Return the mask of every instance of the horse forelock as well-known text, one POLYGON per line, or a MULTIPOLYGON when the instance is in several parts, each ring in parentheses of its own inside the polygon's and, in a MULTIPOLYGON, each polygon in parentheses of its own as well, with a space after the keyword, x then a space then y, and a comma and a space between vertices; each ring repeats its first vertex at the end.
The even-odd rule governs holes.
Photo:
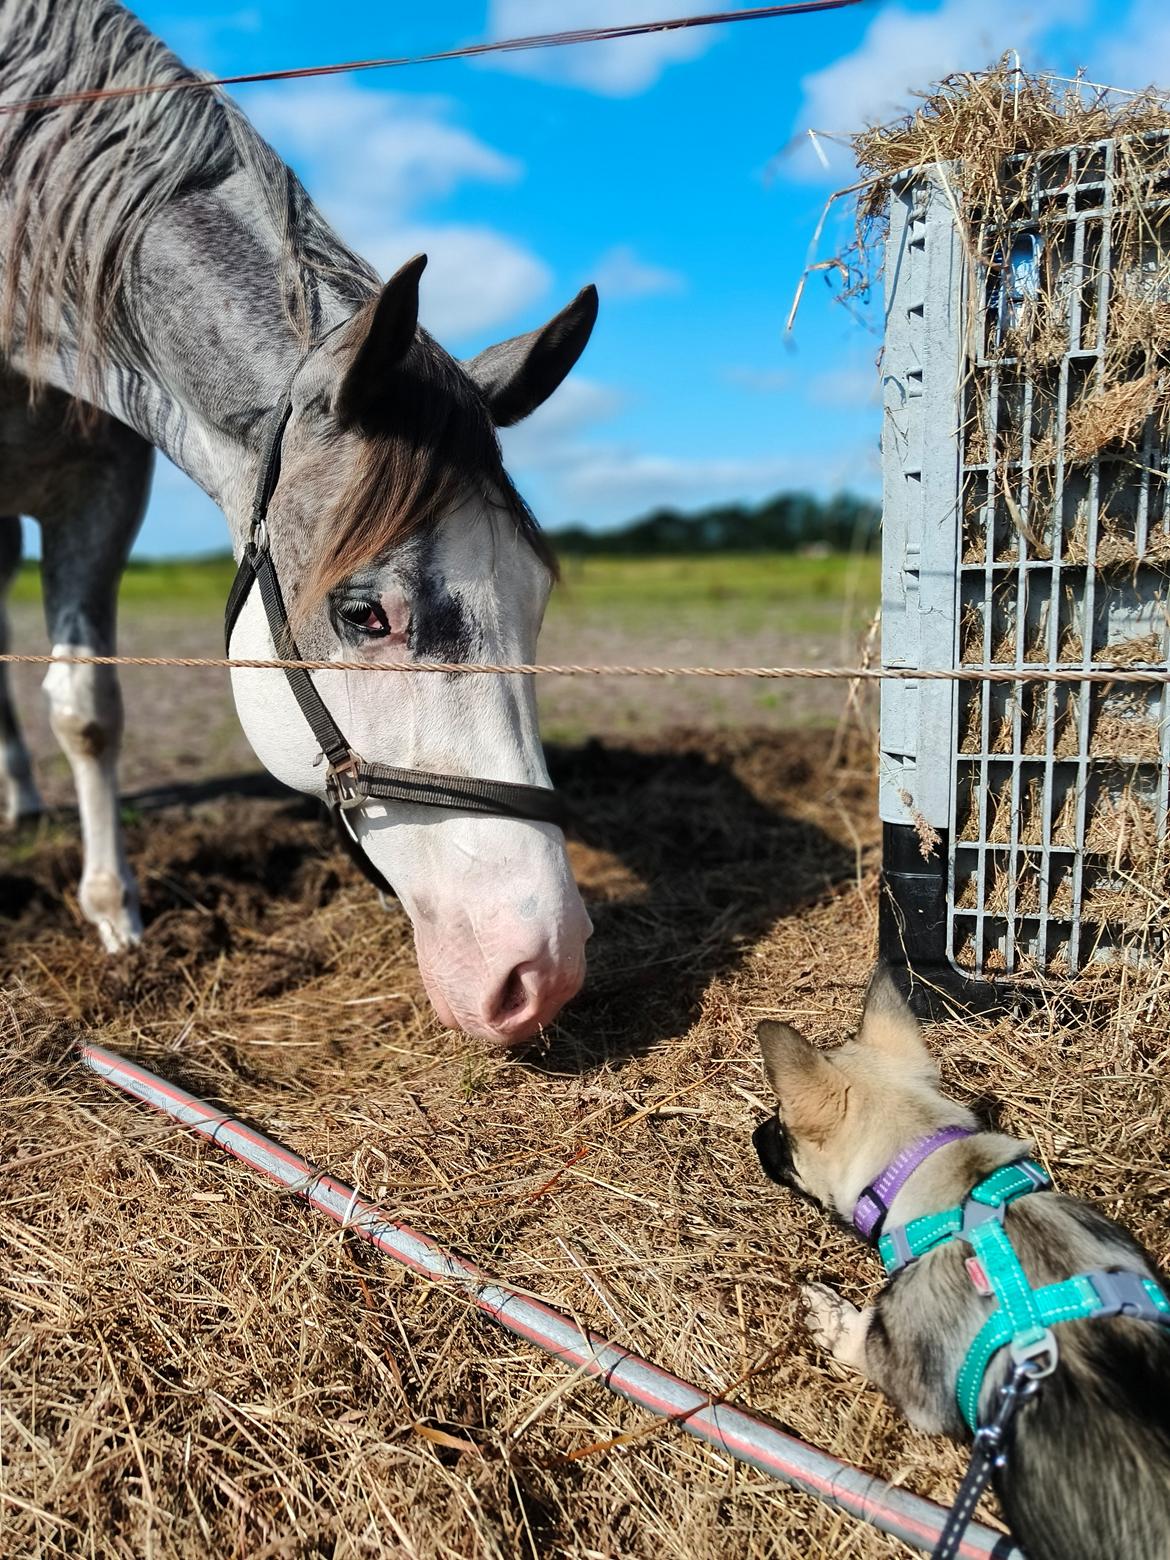
POLYGON ((379 561, 410 536, 430 529, 473 497, 492 510, 503 512, 555 578, 558 571, 553 548, 505 469, 497 433, 484 402, 464 369, 421 328, 405 360, 387 371, 384 390, 346 431, 356 435, 352 468, 338 502, 319 520, 308 565, 297 599, 297 616, 308 613, 352 574, 379 561))

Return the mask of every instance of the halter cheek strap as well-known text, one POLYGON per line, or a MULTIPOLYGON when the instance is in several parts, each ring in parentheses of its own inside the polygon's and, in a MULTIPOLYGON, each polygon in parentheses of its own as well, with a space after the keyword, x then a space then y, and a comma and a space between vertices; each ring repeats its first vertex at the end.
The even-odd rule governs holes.
MULTIPOLYGON (((319 694, 308 670, 293 665, 284 669, 287 682, 327 764, 326 794, 343 847, 379 892, 394 894, 391 886, 370 861, 345 815, 370 801, 403 802, 567 827, 568 815, 563 799, 548 788, 502 781, 450 775, 365 761, 353 750, 319 694)), ((254 585, 258 586, 277 659, 294 662, 303 659, 295 642, 270 549, 266 523, 268 508, 279 481, 283 438, 292 411, 291 386, 271 424, 254 501, 249 534, 225 607, 225 640, 229 657, 232 632, 254 585)))

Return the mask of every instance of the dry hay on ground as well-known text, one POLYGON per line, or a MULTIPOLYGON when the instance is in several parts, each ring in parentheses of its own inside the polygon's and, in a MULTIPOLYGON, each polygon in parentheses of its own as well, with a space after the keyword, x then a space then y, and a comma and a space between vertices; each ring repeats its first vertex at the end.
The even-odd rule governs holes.
MULTIPOLYGON (((403 915, 384 915, 299 802, 233 800, 143 819, 130 835, 145 880, 148 938, 127 964, 107 963, 59 896, 77 871, 72 839, 27 837, 0 883, 3 975, 4 1349, 0 1395, 4 1553, 15 1555, 584 1557, 906 1555, 902 1547, 722 1459, 505 1334, 457 1298, 405 1273, 209 1148, 79 1072, 69 1048, 79 1030, 238 1110, 447 1243, 705 1387, 765 1409, 796 1434, 937 1499, 952 1496, 963 1465, 958 1449, 912 1431, 876 1395, 818 1355, 799 1324, 795 1284, 820 1274, 860 1301, 879 1281, 874 1257, 797 1198, 763 1182, 748 1139, 764 1093, 751 1038, 759 1016, 779 1014, 830 1040, 850 1026, 874 950, 877 826, 867 762, 827 768, 827 738, 747 733, 562 752, 554 763, 583 828, 573 856, 597 925, 590 986, 539 1053, 498 1058, 439 1030, 425 1007, 403 915)), ((1033 1137, 1070 1190, 1096 1196, 1164 1255, 1166 1004, 1118 999, 1115 977, 1101 1027, 1060 1028, 1048 1015, 930 1032, 948 1084, 966 1097, 1000 1096, 1004 1126, 1033 1137)))

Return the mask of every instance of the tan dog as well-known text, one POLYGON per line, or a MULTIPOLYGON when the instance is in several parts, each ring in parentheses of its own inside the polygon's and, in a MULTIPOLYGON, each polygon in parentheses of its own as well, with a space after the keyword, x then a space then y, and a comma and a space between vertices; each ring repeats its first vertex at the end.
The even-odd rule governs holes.
MULTIPOLYGON (((1002 1167, 1026 1163, 1027 1143, 980 1128, 971 1112, 944 1097, 916 1022, 888 974, 873 981, 857 1037, 832 1051, 819 1051, 786 1023, 762 1022, 757 1035, 779 1111, 754 1134, 761 1163, 771 1178, 796 1188, 848 1222, 905 1243, 905 1226, 922 1216, 970 1203, 971 1189, 1002 1167), (887 1208, 873 1187, 894 1187, 887 1208)), ((1170 1555, 1170 1329, 1136 1306, 1058 1325, 1059 1362, 1017 1416, 1006 1460, 993 1479, 1009 1521, 1032 1560, 1167 1560, 1170 1555)), ((873 1380, 922 1431, 970 1438, 955 1395, 960 1366, 996 1306, 965 1238, 952 1238, 896 1270, 874 1304, 860 1311, 824 1284, 808 1284, 803 1290, 812 1334, 835 1358, 873 1380)), ((1149 1258, 1124 1230, 1084 1202, 1030 1186, 996 1215, 1034 1289, 1092 1273, 1120 1280, 1127 1295, 1156 1276, 1149 1258)), ((993 1355, 978 1393, 980 1425, 994 1413, 1010 1363, 1006 1346, 993 1355)))

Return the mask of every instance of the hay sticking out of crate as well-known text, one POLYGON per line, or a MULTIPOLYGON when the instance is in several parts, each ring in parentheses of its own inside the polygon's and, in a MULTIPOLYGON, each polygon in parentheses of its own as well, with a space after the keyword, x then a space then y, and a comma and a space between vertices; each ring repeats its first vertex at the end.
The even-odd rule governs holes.
POLYGON ((967 663, 981 663, 983 658, 984 619, 982 610, 978 604, 969 601, 961 610, 960 629, 961 659, 967 663))
POLYGON ((1012 753, 1014 746, 1014 733, 1013 714, 1010 709, 1004 711, 998 722, 997 728, 990 744, 989 751, 994 754, 1012 753))
MULTIPOLYGON (((954 73, 923 95, 919 108, 891 122, 866 128, 851 141, 860 171, 869 178, 858 199, 858 236, 845 264, 855 292, 867 288, 879 269, 877 255, 885 235, 890 197, 909 173, 931 167, 945 179, 965 234, 967 253, 988 262, 1008 251, 1013 233, 1021 223, 1040 235, 1045 256, 1039 293, 1024 304, 993 350, 1016 360, 1022 372, 1036 377, 1071 348, 1098 351, 1096 309, 1085 310, 1084 340, 1070 340, 1069 297, 1080 283, 1059 269, 1068 150, 1114 139, 1110 266, 1113 279, 1104 342, 1090 387, 1069 409, 1066 459, 1084 462, 1110 447, 1133 453, 1148 435, 1170 428, 1170 382, 1160 359, 1170 324, 1170 240, 1141 207, 1170 173, 1170 103, 1153 89, 1133 96, 1012 68, 1006 60, 983 73, 954 73), (1034 174, 1046 196, 1035 213, 1029 199, 1034 174)), ((975 465, 993 459, 986 434, 986 385, 968 383, 965 416, 967 462, 975 465)))
POLYGON ((1125 865, 1134 869, 1148 865, 1156 859, 1159 849, 1157 820, 1150 806, 1127 785, 1116 794, 1104 790, 1098 797, 1086 821, 1085 850, 1106 855, 1119 867, 1125 865))
POLYGON ((1021 823, 1019 837, 1021 844, 1038 846, 1043 843, 1044 812, 1043 807, 1043 782, 1039 776, 1033 776, 1028 779, 1026 792, 1021 809, 1021 823))
POLYGON ((1162 656, 1161 636, 1154 631, 1146 634, 1115 641, 1100 647, 1093 655, 1094 664, 1107 664, 1119 667, 1127 667, 1159 661, 1162 656))
POLYGON ((1056 890, 1051 897, 1049 905, 1049 915, 1055 918, 1066 919, 1071 917, 1073 910, 1072 875, 1070 871, 1065 873, 1056 890))
POLYGON ((973 754, 981 751, 982 737, 982 692, 977 686, 970 690, 965 712, 963 729, 960 740, 960 751, 966 754, 973 754))
POLYGON ((1010 782, 1005 782, 994 802, 991 825, 988 835, 988 842, 992 844, 1006 844, 1010 842, 1013 817, 1012 791, 1010 782))
POLYGON ((958 820, 958 839, 963 842, 977 841, 979 837, 979 791, 974 780, 966 789, 961 811, 958 820))
POLYGON ((1140 444, 1147 423, 1156 415, 1166 415, 1165 375, 1153 368, 1136 378, 1117 379, 1081 397, 1069 407, 1066 436, 1066 457, 1073 461, 1088 461, 1112 445, 1134 449, 1140 444))
POLYGON ((1157 722, 1130 718, 1110 712, 1104 712, 1098 717, 1093 734, 1090 749, 1091 756, 1157 762, 1161 757, 1160 728, 1157 722))
MULTIPOLYGON (((1097 568, 1107 568, 1137 562, 1137 549, 1131 523, 1111 515, 1103 509, 1098 518, 1094 563, 1097 568)), ((1064 562, 1083 566, 1089 562, 1089 548, 1088 520, 1084 505, 1078 508, 1075 523, 1065 543, 1064 562)))
POLYGON ((1070 695, 1065 711, 1059 716, 1057 721, 1054 754, 1056 758, 1075 758, 1079 752, 1078 709, 1076 695, 1070 695))
POLYGON ((1099 141, 1115 135, 1139 135, 1170 128, 1170 110, 1154 91, 1119 100, 1010 67, 1006 61, 983 73, 952 73, 922 97, 920 108, 894 121, 863 130, 852 139, 855 155, 863 173, 877 176, 877 184, 864 191, 862 202, 866 215, 881 215, 892 183, 901 171, 931 163, 962 163, 961 191, 967 200, 991 209, 1002 201, 1001 165, 1016 154, 1055 152, 1071 145, 1099 141))
POLYGON ((1053 821, 1052 830, 1052 844, 1059 847, 1071 848, 1076 846, 1077 820, 1077 792, 1075 787, 1070 786, 1053 821))
POLYGON ((1093 723, 1090 752, 1093 757, 1106 757, 1157 763, 1161 756, 1161 727, 1144 694, 1138 691, 1098 690, 1094 695, 1093 723))

